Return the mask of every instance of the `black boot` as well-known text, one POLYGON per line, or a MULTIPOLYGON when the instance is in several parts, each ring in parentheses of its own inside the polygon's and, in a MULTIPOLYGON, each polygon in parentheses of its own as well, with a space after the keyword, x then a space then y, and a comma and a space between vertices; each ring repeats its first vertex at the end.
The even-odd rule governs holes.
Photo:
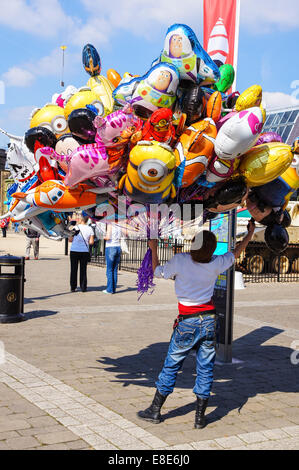
POLYGON ((157 424, 161 422, 161 419, 160 410, 165 401, 167 397, 160 394, 160 393, 157 389, 152 403, 150 407, 143 411, 139 411, 137 414, 138 417, 147 421, 153 422, 153 423, 157 424))
POLYGON ((205 427, 206 425, 205 415, 204 417, 208 402, 208 398, 206 399, 202 399, 204 398, 197 397, 196 411, 195 416, 195 422, 194 427, 197 429, 201 429, 205 427))

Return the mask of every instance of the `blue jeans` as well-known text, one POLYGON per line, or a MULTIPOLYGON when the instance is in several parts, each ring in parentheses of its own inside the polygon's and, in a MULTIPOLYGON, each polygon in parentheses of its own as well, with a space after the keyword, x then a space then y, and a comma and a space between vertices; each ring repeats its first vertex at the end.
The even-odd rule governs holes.
POLYGON ((120 261, 121 253, 121 248, 119 247, 106 247, 105 252, 106 264, 107 270, 106 268, 107 282, 107 292, 111 293, 115 293, 117 284, 117 280, 118 266, 120 261))
POLYGON ((156 387, 161 394, 165 396, 169 395, 173 391, 178 373, 182 366, 185 359, 192 348, 196 348, 196 370, 197 374, 193 391, 199 398, 209 398, 213 382, 213 372, 216 353, 215 348, 216 318, 212 316, 208 315, 201 318, 196 317, 185 319, 178 324, 173 333, 170 342, 167 356, 165 360, 163 368, 156 383, 156 387))

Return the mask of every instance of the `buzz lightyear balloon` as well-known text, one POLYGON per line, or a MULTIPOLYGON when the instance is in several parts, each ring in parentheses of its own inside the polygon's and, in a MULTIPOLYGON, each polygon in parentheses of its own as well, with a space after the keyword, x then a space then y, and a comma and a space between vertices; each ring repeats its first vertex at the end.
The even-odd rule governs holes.
POLYGON ((144 76, 135 78, 127 82, 123 82, 114 90, 113 95, 117 102, 122 105, 126 103, 130 103, 135 113, 140 117, 147 118, 155 111, 159 108, 172 108, 176 100, 176 94, 179 82, 179 74, 176 68, 170 64, 161 63, 152 67, 144 76))
POLYGON ((220 72, 218 67, 205 50, 201 46, 194 32, 189 26, 182 24, 173 24, 168 30, 166 34, 163 51, 160 56, 153 64, 165 62, 174 66, 178 69, 180 75, 180 79, 190 80, 201 85, 216 82, 220 79, 220 72))

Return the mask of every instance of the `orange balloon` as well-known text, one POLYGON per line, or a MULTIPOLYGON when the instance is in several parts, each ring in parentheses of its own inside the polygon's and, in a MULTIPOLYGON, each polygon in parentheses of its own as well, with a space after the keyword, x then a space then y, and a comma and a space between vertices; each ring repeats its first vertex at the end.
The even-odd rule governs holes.
POLYGON ((221 92, 217 91, 212 94, 207 103, 207 108, 206 115, 211 118, 216 122, 220 119, 221 115, 222 101, 221 92))
POLYGON ((119 84, 121 80, 121 76, 120 75, 117 71, 113 69, 109 69, 107 72, 107 77, 110 81, 115 87, 116 88, 119 84))

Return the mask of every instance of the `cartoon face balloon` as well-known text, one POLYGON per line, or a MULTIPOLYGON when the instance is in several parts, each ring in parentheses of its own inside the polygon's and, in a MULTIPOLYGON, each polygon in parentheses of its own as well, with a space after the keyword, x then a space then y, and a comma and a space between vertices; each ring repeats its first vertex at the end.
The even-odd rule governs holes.
POLYGON ((193 81, 193 82, 203 84, 216 82, 220 77, 220 73, 218 68, 209 55, 201 46, 194 32, 189 26, 182 24, 173 24, 168 30, 166 34, 163 50, 158 60, 153 63, 164 62, 171 64, 177 68, 180 74, 180 78, 193 81))
POLYGON ((161 107, 168 108, 172 108, 176 100, 176 94, 179 82, 179 75, 177 69, 173 66, 169 64, 165 64, 161 63, 151 68, 147 74, 141 77, 134 78, 128 82, 121 84, 114 90, 113 95, 116 100, 120 104, 130 103, 135 113, 142 118, 148 118, 156 110, 161 107))
POLYGON ((223 124, 218 133, 215 143, 215 152, 219 158, 230 160, 242 155, 254 145, 258 138, 262 130, 263 124, 263 117, 261 109, 259 107, 255 107, 240 112, 229 119, 223 124))
POLYGON ((48 128, 57 138, 69 131, 64 109, 58 105, 52 104, 46 104, 43 108, 35 109, 32 113, 30 124, 30 129, 38 126, 48 128))

